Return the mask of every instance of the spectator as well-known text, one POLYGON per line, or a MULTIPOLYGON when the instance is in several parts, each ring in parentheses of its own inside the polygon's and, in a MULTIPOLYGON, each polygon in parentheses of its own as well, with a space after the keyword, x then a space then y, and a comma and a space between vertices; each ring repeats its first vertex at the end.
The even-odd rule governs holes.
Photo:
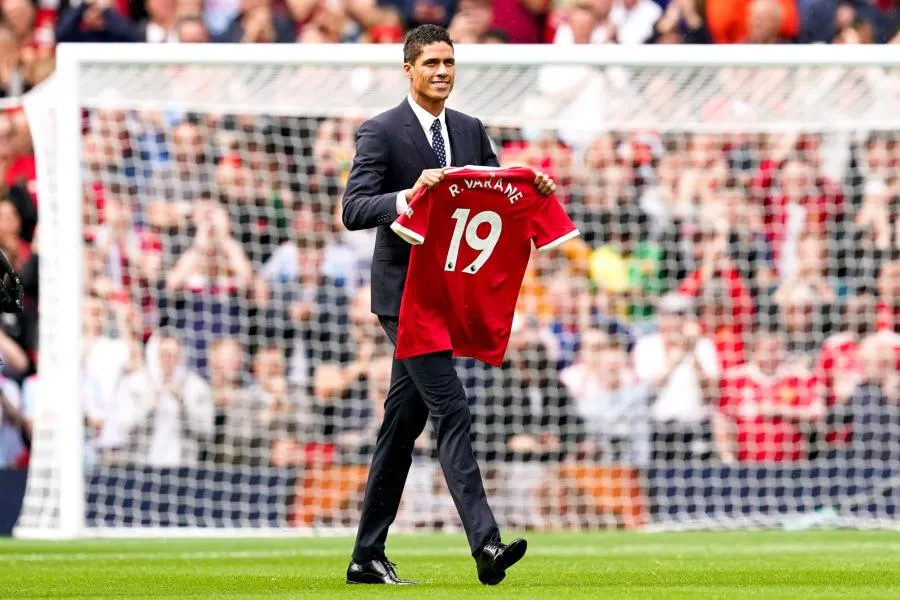
POLYGON ((898 163, 896 158, 891 157, 897 143, 889 136, 873 133, 865 141, 861 147, 856 145, 851 147, 851 159, 848 166, 849 174, 847 185, 852 194, 850 199, 854 208, 858 210, 862 205, 866 191, 875 192, 878 188, 868 188, 869 182, 886 184, 894 180, 898 163))
POLYGON ((578 0, 558 13, 557 17, 561 23, 556 29, 553 39, 553 44, 593 44, 614 43, 616 31, 612 16, 613 0, 578 0))
POLYGON ((124 439, 125 432, 121 430, 116 420, 116 396, 118 387, 124 377, 136 371, 143 366, 141 328, 139 313, 133 305, 120 299, 109 302, 87 295, 83 300, 84 308, 82 359, 83 363, 82 390, 83 408, 87 433, 92 445, 101 450, 120 445, 124 439), (110 324, 110 314, 115 317, 110 324))
MULTIPOLYGON (((211 200, 212 176, 210 162, 210 150, 205 146, 203 134, 199 125, 187 119, 172 126, 165 122, 163 115, 152 115, 160 132, 170 130, 170 146, 166 148, 169 158, 165 163, 156 168, 146 182, 141 194, 147 213, 146 218, 150 225, 167 233, 177 233, 187 227, 196 200, 211 200)), ((172 248, 171 252, 180 253, 183 248, 172 248)))
POLYGON ((491 29, 482 35, 478 41, 480 44, 508 44, 510 41, 508 36, 503 30, 497 29, 491 29))
POLYGON ((211 39, 209 32, 203 20, 198 16, 184 16, 178 18, 173 27, 173 41, 184 43, 208 43, 211 39))
POLYGON ((271 455, 279 445, 293 444, 306 438, 311 432, 314 426, 311 402, 305 391, 290 385, 288 379, 284 352, 280 346, 266 346, 259 349, 254 357, 253 368, 255 383, 247 392, 253 400, 243 402, 245 406, 253 407, 248 414, 254 417, 254 427, 262 439, 260 464, 274 464, 271 455))
POLYGON ((272 6, 272 0, 241 0, 241 12, 235 16, 222 34, 215 37, 215 41, 225 43, 293 43, 295 39, 295 23, 288 17, 273 11, 272 6))
POLYGON ((602 330, 590 329, 583 334, 577 361, 560 373, 560 378, 574 401, 577 414, 583 423, 585 438, 579 445, 579 452, 592 460, 598 460, 608 464, 625 464, 635 466, 645 466, 649 458, 649 412, 652 390, 646 383, 640 382, 628 362, 627 351, 622 341, 602 330))
POLYGON ((875 298, 869 293, 859 293, 848 300, 844 307, 843 323, 840 331, 830 336, 823 342, 821 350, 817 358, 814 371, 818 387, 817 391, 828 409, 824 441, 830 445, 847 443, 851 432, 847 404, 862 376, 859 354, 860 344, 875 332, 876 319, 875 298))
POLYGON ((853 277, 853 286, 859 288, 872 286, 882 264, 893 257, 900 255, 900 197, 891 197, 891 191, 886 183, 877 178, 870 178, 863 185, 862 205, 854 218, 852 228, 852 250, 846 258, 847 266, 853 277))
POLYGON ((680 193, 681 183, 681 169, 685 166, 685 159, 679 152, 668 152, 661 156, 656 167, 653 179, 643 187, 639 201, 641 210, 648 215, 649 223, 649 233, 651 238, 658 241, 672 234, 683 220, 693 218, 694 210, 692 204, 685 202, 685 197, 680 193))
POLYGON ((486 451, 485 460, 501 459, 507 461, 557 461, 574 454, 579 438, 579 423, 574 402, 560 379, 553 353, 540 329, 526 326, 520 329, 512 335, 497 394, 490 398, 479 398, 486 406, 476 411, 481 421, 472 430, 484 432, 485 437, 481 446, 486 451))
POLYGON ((622 294, 627 304, 627 317, 638 326, 652 318, 656 301, 664 289, 665 283, 661 276, 662 253, 657 245, 646 240, 645 229, 646 217, 633 202, 626 202, 614 208, 614 212, 594 212, 607 231, 609 242, 599 247, 590 254, 590 278, 605 291, 611 294, 622 294))
POLYGON ((379 327, 377 317, 368 311, 370 292, 366 286, 355 293, 350 309, 350 326, 349 337, 344 344, 336 345, 315 364, 312 387, 318 413, 323 416, 324 429, 321 433, 328 439, 332 439, 341 432, 353 429, 353 425, 368 413, 369 403, 365 401, 366 376, 371 362, 382 356, 391 354, 388 340, 379 327))
POLYGON ((494 17, 495 8, 490 0, 460 0, 455 14, 452 19, 448 28, 451 37, 455 43, 476 43, 479 39, 490 31, 494 17))
POLYGON ((796 365, 803 369, 810 370, 823 340, 825 330, 822 315, 822 308, 814 291, 808 285, 800 285, 793 288, 782 297, 779 305, 784 325, 787 352, 796 365))
POLYGON ((272 158, 258 147, 258 143, 252 140, 255 136, 241 132, 246 144, 235 140, 230 144, 233 154, 226 156, 217 167, 216 180, 222 194, 221 201, 228 209, 231 219, 231 231, 239 241, 244 251, 255 267, 264 263, 282 240, 282 228, 287 225, 287 211, 292 207, 293 201, 289 194, 281 188, 280 182, 272 182, 272 158), (238 152, 239 146, 244 146, 243 151, 238 152))
MULTIPOLYGON (((365 376, 365 386, 361 389, 370 407, 359 414, 359 421, 336 435, 335 441, 339 455, 343 462, 354 464, 368 464, 384 415, 384 404, 390 384, 391 360, 390 356, 381 356, 369 362, 365 376)), ((429 436, 427 430, 416 440, 415 448, 418 453, 429 448, 429 436)))
POLYGON ((156 467, 182 467, 197 465, 203 445, 213 434, 214 420, 214 406, 209 387, 198 374, 186 367, 184 350, 178 337, 160 331, 147 347, 146 366, 123 379, 117 402, 122 412, 119 422, 126 433, 125 459, 128 463, 156 467))
POLYGON ((725 462, 739 461, 755 463, 797 461, 807 459, 809 431, 824 415, 824 404, 815 392, 815 381, 810 372, 796 367, 785 355, 782 337, 778 332, 758 331, 754 334, 750 363, 726 371, 720 383, 719 411, 727 422, 730 438, 721 453, 725 462))
POLYGON ((22 238, 22 220, 16 205, 8 198, 0 197, 0 250, 17 271, 21 271, 24 265, 31 258, 31 245, 22 238))
POLYGON ((742 281, 746 282, 752 300, 756 306, 767 301, 770 287, 774 280, 771 252, 764 231, 762 206, 747 201, 745 189, 736 185, 727 185, 718 194, 724 209, 724 220, 727 225, 729 233, 727 248, 727 259, 737 268, 742 281))
MULTIPOLYGON (((2 0, 0 7, 5 24, 9 27, 16 39, 20 49, 24 49, 34 41, 36 12, 34 4, 28 0, 2 0)), ((57 41, 61 41, 57 36, 57 41)))
POLYGON ((621 44, 632 45, 645 43, 652 37, 655 25, 664 12, 657 3, 652 0, 615 0, 610 13, 610 18, 615 28, 615 41, 621 44))
POLYGON ((215 340, 210 344, 209 355, 209 382, 215 413, 214 418, 213 457, 216 462, 227 464, 244 464, 244 458, 248 459, 247 464, 252 464, 251 444, 255 435, 252 408, 244 405, 244 401, 248 398, 246 391, 250 384, 250 378, 245 368, 244 351, 239 341, 232 337, 224 337, 215 340))
MULTIPOLYGON (((254 382, 244 386, 243 370, 240 357, 241 349, 235 340, 223 340, 213 347, 213 373, 223 366, 229 369, 237 368, 237 377, 229 376, 227 405, 219 405, 217 400, 216 433, 217 461, 227 464, 254 466, 271 464, 272 447, 284 441, 293 442, 300 434, 299 425, 303 416, 300 412, 303 404, 296 401, 296 392, 290 389, 286 380, 285 360, 281 348, 273 347, 260 348, 253 361, 254 382), (231 364, 219 365, 223 358, 231 364)), ((219 394, 220 400, 227 397, 219 394)))
POLYGON ((153 285, 160 276, 162 261, 160 240, 157 236, 139 230, 132 225, 131 208, 121 196, 127 193, 118 186, 113 186, 104 198, 103 223, 89 233, 101 255, 105 257, 107 272, 112 277, 116 292, 127 292, 132 285, 141 282, 153 285))
POLYGON ((375 7, 372 23, 368 27, 361 41, 366 41, 370 43, 402 43, 406 29, 404 16, 396 6, 389 5, 375 7))
POLYGON ((7 187, 9 197, 15 205, 21 220, 21 237, 26 241, 31 241, 37 220, 37 198, 36 165, 29 130, 22 110, 16 110, 0 117, 0 172, 7 187))
POLYGON ((343 41, 348 24, 348 17, 347 10, 344 4, 340 2, 322 2, 312 14, 307 22, 302 28, 296 41, 300 43, 339 43, 343 41))
POLYGON ((707 336, 713 341, 719 361, 719 367, 722 371, 744 363, 746 342, 745 335, 745 327, 735 322, 732 318, 734 301, 731 297, 726 283, 715 278, 705 286, 698 297, 698 315, 702 335, 707 336))
POLYGON ((659 332, 638 338, 633 354, 633 363, 638 379, 652 387, 655 397, 650 409, 652 437, 652 453, 654 460, 680 461, 712 457, 713 425, 710 401, 714 398, 719 375, 718 359, 712 341, 700 336, 700 327, 693 313, 693 303, 689 297, 673 293, 664 296, 659 305, 659 332))
POLYGON ((664 13, 655 24, 655 42, 661 44, 707 44, 712 42, 707 26, 704 13, 698 0, 669 0, 664 13))
POLYGON ((728 328, 734 336, 741 338, 753 325, 754 306, 753 301, 739 271, 727 255, 728 237, 727 226, 722 222, 710 223, 704 220, 699 225, 692 238, 695 260, 698 267, 679 284, 678 292, 690 297, 699 297, 707 287, 713 284, 724 284, 723 300, 729 312, 723 315, 722 325, 728 328))
POLYGON ((167 291, 171 293, 183 290, 210 288, 216 285, 239 292, 247 292, 252 288, 254 281, 252 266, 237 241, 231 235, 229 222, 224 208, 208 205, 197 207, 196 212, 197 232, 192 247, 179 258, 166 283, 167 291))
POLYGON ((176 0, 146 0, 144 4, 148 16, 147 20, 138 25, 138 35, 140 41, 155 43, 176 41, 176 24, 178 20, 176 9, 176 0))
MULTIPOLYGON (((177 11, 180 16, 187 15, 201 15, 213 39, 221 35, 238 15, 242 9, 242 0, 177 0, 177 11)), ((316 3, 310 0, 299 0, 301 4, 314 6, 316 3)), ((288 5, 293 10, 294 0, 289 0, 288 5)))
POLYGON ((823 304, 831 304, 846 296, 846 291, 841 283, 827 276, 828 260, 825 242, 815 234, 801 234, 797 246, 795 266, 791 265, 791 270, 783 273, 783 281, 774 294, 774 301, 779 304, 791 290, 799 286, 809 287, 823 304))
POLYGON ((493 0, 491 3, 493 7, 493 14, 492 29, 503 31, 510 43, 521 43, 534 44, 541 41, 549 3, 545 0, 493 0))
POLYGON ((190 365, 202 374, 207 374, 207 347, 216 337, 246 334, 251 308, 268 301, 268 292, 260 278, 255 277, 252 265, 236 240, 230 235, 228 218, 224 208, 216 206, 197 206, 195 217, 197 232, 192 245, 178 260, 168 275, 160 311, 166 323, 187 331, 186 339, 189 349, 187 357, 190 365))
POLYGON ((32 437, 33 420, 32 416, 33 404, 25 402, 18 385, 12 380, 0 377, 0 470, 15 468, 26 468, 28 463, 28 450, 32 437))
POLYGON ((856 16, 850 25, 846 26, 837 33, 832 41, 835 44, 872 44, 876 42, 877 32, 874 22, 861 16, 856 16))
POLYGON ((889 262, 883 263, 877 279, 877 289, 878 299, 876 317, 876 327, 878 331, 886 330, 900 333, 900 259, 889 262))
MULTIPOLYGON (((293 385, 306 386, 311 382, 314 370, 320 362, 342 362, 348 360, 346 346, 350 334, 347 330, 348 290, 324 274, 323 255, 321 240, 304 241, 302 237, 297 243, 296 263, 290 264, 268 263, 262 274, 272 282, 272 308, 276 313, 274 320, 288 323, 291 342, 289 365, 289 380, 293 385)), ((352 309, 358 321, 362 323, 367 300, 357 290, 353 292, 354 301, 359 305, 352 309)), ((301 212, 295 216, 300 219, 301 212)))
POLYGON ((327 223, 309 207, 301 206, 294 212, 292 238, 281 244, 263 266, 262 273, 263 278, 271 285, 284 284, 296 281, 301 275, 301 268, 304 264, 315 265, 307 261, 313 254, 322 250, 325 244, 327 228, 327 223), (308 252, 308 256, 303 255, 308 252))
MULTIPOLYGON (((133 23, 111 6, 111 0, 89 0, 68 9, 61 17, 56 30, 56 38, 58 42, 83 42, 90 43, 113 42, 134 42, 141 41, 140 35, 133 23)), ((6 0, 20 2, 25 0, 6 0)))
POLYGON ((20 62, 20 53, 18 41, 10 28, 5 24, 0 23, 0 96, 7 97, 17 97, 26 91, 26 83, 20 62))
POLYGON ((849 401, 848 416, 853 429, 852 440, 842 455, 851 464, 873 470, 877 473, 886 467, 896 467, 900 454, 900 375, 897 370, 900 359, 900 347, 896 334, 881 332, 868 338, 859 345, 859 356, 861 369, 859 382, 849 401))
POLYGON ((706 0, 706 18, 710 33, 715 43, 720 44, 746 43, 752 40, 758 43, 772 43, 781 39, 792 40, 798 35, 799 21, 795 0, 706 0))
MULTIPOLYGON (((794 13, 793 2, 786 3, 782 0, 752 0, 749 5, 749 12, 747 20, 748 31, 744 43, 753 44, 775 44, 784 41, 781 35, 785 18, 785 6, 792 8, 794 13)), ((796 18, 795 14, 787 18, 796 18)))
POLYGON ((582 279, 573 279, 560 274, 549 283, 547 293, 549 302, 554 309, 554 315, 548 324, 548 332, 552 334, 552 338, 548 339, 549 349, 558 360, 557 367, 561 369, 571 364, 574 360, 581 333, 589 324, 591 319, 590 308, 590 296, 587 289, 587 282, 582 279))
MULTIPOLYGON (((853 28, 854 24, 860 22, 876 23, 880 24, 886 22, 868 0, 814 0, 803 14, 801 36, 800 41, 804 43, 830 43, 837 38, 844 32, 853 28)), ((887 38, 888 32, 880 26, 877 34, 880 42, 887 38)))

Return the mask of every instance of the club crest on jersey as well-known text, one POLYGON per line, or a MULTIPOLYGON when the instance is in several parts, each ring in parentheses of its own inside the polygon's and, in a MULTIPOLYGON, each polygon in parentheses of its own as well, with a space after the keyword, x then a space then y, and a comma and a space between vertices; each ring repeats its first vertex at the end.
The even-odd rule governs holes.
POLYGON ((414 213, 413 209, 410 205, 405 211, 405 216, 408 218, 412 218, 414 213))
POLYGON ((524 195, 518 187, 508 182, 504 182, 502 178, 496 179, 464 179, 465 189, 455 183, 449 186, 451 197, 455 197, 467 190, 477 189, 482 190, 495 190, 504 194, 512 204, 521 199, 524 195))

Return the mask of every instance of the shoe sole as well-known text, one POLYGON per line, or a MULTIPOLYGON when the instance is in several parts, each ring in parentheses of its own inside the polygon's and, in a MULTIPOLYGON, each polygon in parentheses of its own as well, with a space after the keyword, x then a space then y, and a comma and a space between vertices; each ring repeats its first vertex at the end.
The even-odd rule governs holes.
POLYGON ((499 584, 505 579, 506 573, 505 571, 521 560, 524 556, 527 550, 527 541, 523 539, 510 544, 503 553, 501 557, 503 564, 502 569, 494 572, 494 576, 487 579, 481 582, 486 585, 493 586, 499 584))
MULTIPOLYGON (((347 580, 345 584, 352 585, 389 585, 384 582, 379 580, 380 581, 355 581, 347 580)), ((393 584, 389 584, 392 585, 415 585, 416 582, 403 582, 405 583, 393 584)))

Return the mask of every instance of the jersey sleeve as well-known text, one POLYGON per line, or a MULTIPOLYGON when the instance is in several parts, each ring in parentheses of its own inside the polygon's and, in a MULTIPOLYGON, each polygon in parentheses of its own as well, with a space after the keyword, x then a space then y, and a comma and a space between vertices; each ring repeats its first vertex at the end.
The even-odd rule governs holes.
POLYGON ((566 213, 558 199, 553 195, 541 197, 538 201, 536 209, 531 219, 531 231, 530 235, 539 251, 548 251, 579 235, 579 231, 566 213))
POLYGON ((430 206, 430 196, 427 192, 425 188, 410 201, 406 210, 396 218, 390 228, 400 237, 410 244, 418 245, 423 243, 427 234, 430 206))

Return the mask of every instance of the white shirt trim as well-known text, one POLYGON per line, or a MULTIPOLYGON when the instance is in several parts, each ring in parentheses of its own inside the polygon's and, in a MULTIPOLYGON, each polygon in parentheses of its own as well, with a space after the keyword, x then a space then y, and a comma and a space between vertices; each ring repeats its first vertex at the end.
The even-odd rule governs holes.
POLYGON ((421 235, 403 226, 396 222, 394 222, 390 227, 397 235, 412 245, 418 245, 424 243, 424 237, 421 235))
POLYGON ((538 251, 544 252, 550 250, 579 235, 580 233, 578 229, 575 229, 542 246, 538 247, 538 251))

